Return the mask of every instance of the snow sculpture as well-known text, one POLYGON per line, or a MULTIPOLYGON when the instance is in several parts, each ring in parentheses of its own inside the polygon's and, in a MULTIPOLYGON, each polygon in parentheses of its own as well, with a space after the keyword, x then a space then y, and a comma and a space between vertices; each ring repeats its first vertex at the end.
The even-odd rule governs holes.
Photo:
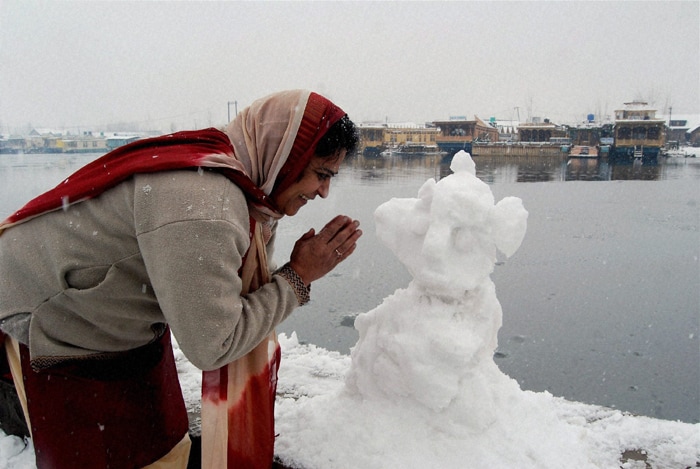
POLYGON ((519 248, 526 231, 527 212, 518 198, 508 197, 496 203, 489 186, 477 178, 473 161, 467 153, 461 152, 454 156, 451 166, 453 174, 437 182, 431 179, 424 183, 416 198, 390 200, 376 210, 377 235, 407 267, 413 278, 407 289, 398 291, 372 312, 359 316, 355 324, 361 337, 352 353, 352 365, 347 381, 348 390, 369 399, 416 400, 432 412, 448 412, 473 430, 480 431, 493 423, 496 413, 493 390, 500 386, 517 388, 517 384, 498 370, 493 359, 502 312, 490 277, 497 259, 497 249, 509 257, 519 248))
POLYGON ((516 381, 502 373, 493 360, 502 313, 491 277, 499 250, 508 257, 518 249, 524 237, 528 215, 519 198, 507 197, 495 204, 490 188, 476 177, 474 163, 466 152, 455 154, 451 166, 453 173, 439 181, 427 180, 415 198, 389 200, 375 211, 378 238, 398 256, 414 278, 405 289, 399 289, 373 310, 356 318, 355 325, 361 335, 351 354, 351 362, 343 384, 333 393, 302 397, 293 405, 278 405, 278 414, 283 414, 285 425, 278 425, 277 452, 294 466, 309 469, 385 469, 439 467, 558 469, 565 467, 592 468, 590 449, 580 431, 555 415, 551 394, 522 391, 516 381))

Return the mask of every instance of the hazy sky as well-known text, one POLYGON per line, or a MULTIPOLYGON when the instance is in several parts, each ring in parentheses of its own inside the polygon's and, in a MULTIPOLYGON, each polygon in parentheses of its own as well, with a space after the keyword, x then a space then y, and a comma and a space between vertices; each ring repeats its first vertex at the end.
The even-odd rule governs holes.
POLYGON ((0 0, 0 133, 26 126, 64 128, 77 131, 124 122, 165 131, 225 124, 230 101, 237 101, 239 110, 257 98, 281 89, 308 88, 330 97, 357 121, 424 122, 456 116, 508 119, 536 116, 559 122, 581 122, 587 114, 610 114, 631 99, 645 98, 665 115, 671 106, 674 114, 700 114, 700 1, 617 2, 579 1, 386 2, 88 2, 0 0))

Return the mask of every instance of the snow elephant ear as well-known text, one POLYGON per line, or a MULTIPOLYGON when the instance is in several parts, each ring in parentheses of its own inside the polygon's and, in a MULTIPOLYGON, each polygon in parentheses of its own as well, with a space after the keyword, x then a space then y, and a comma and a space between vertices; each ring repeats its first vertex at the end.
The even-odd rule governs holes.
POLYGON ((500 251, 508 257, 512 256, 520 246, 526 232, 528 213, 523 206, 521 199, 514 197, 505 197, 494 206, 491 213, 491 219, 493 239, 496 246, 500 251))
POLYGON ((428 211, 430 210, 430 204, 432 204, 433 197, 437 183, 434 178, 430 178, 422 185, 418 192, 418 198, 428 211))

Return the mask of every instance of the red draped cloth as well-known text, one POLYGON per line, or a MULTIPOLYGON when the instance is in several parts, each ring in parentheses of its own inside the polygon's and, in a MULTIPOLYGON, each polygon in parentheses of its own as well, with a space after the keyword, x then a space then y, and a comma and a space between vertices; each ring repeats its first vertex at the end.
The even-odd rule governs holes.
POLYGON ((167 328, 158 341, 109 359, 97 360, 74 360, 37 372, 31 368, 28 347, 20 345, 21 363, 37 467, 56 469, 97 468, 142 468, 166 455, 188 432, 188 416, 179 383, 171 342, 170 332, 167 328))

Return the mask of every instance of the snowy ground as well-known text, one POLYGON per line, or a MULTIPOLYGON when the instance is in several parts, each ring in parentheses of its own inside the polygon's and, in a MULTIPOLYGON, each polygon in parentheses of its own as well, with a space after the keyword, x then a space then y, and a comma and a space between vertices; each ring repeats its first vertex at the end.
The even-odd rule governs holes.
MULTIPOLYGON (((427 439, 421 440, 409 437, 410 414, 418 408, 379 409, 387 417, 384 421, 357 402, 347 401, 343 395, 345 378, 351 365, 351 357, 310 344, 300 344, 295 334, 288 336, 281 334, 279 338, 283 353, 278 385, 277 428, 285 447, 278 447, 278 455, 293 455, 301 459, 314 458, 314 446, 306 447, 295 438, 295 427, 307 427, 312 439, 322 440, 330 452, 341 456, 337 460, 309 468, 391 468, 460 467, 482 469, 465 463, 470 458, 458 449, 469 445, 461 438, 449 432, 434 432, 427 439), (345 408, 346 428, 337 428, 330 423, 314 426, 315 415, 303 413, 313 399, 341 401, 345 408), (400 439, 404 447, 387 446, 385 453, 371 453, 375 463, 369 465, 357 456, 368 454, 367 449, 371 444, 361 437, 375 435, 381 423, 379 431, 408 436, 400 439), (395 460, 396 454, 413 454, 417 451, 431 459, 432 464, 424 466, 419 462, 408 464, 402 459, 395 460), (437 456, 442 451, 446 459, 456 456, 462 462, 458 465, 440 464, 444 459, 437 456)), ((577 439, 569 444, 587 446, 593 466, 604 469, 621 467, 627 469, 681 469, 700 466, 700 425, 661 420, 627 414, 614 409, 568 401, 548 394, 523 391, 523 395, 551 410, 559 421, 570 428, 577 439)), ((520 427, 515 416, 506 416, 507 421, 513 418, 512 425, 503 430, 504 434, 495 437, 483 450, 498 457, 489 468, 546 467, 511 460, 503 453, 502 442, 513 438, 523 445, 542 445, 530 428, 520 427)), ((176 350, 182 385, 190 409, 198 413, 201 381, 200 373, 176 350)), ((568 448, 553 448, 565 455, 568 448)))
MULTIPOLYGON (((569 427, 576 439, 569 442, 570 447, 549 448, 559 454, 543 455, 551 461, 564 457, 574 446, 586 447, 592 467, 636 469, 679 469, 700 466, 700 425, 660 420, 626 414, 616 410, 569 401, 546 394, 523 391, 523 395, 545 408, 549 408, 560 422, 569 427)), ((355 409, 348 409, 349 422, 358 424, 353 428, 317 427, 313 431, 318 432, 317 439, 346 458, 313 467, 363 468, 450 467, 481 468, 486 466, 468 464, 471 455, 461 449, 469 447, 467 439, 447 432, 433 432, 423 439, 405 438, 401 447, 388 447, 386 454, 373 454, 374 465, 367 465, 357 456, 367 454, 366 449, 356 443, 358 439, 355 432, 366 432, 369 437, 377 431, 364 430, 366 423, 381 420, 376 416, 368 416, 360 402, 355 409), (406 454, 414 457, 421 453, 432 463, 425 467, 418 458, 413 466, 403 458, 393 459, 397 454, 406 454)), ((294 407, 302 407, 308 399, 322 399, 342 392, 344 375, 350 366, 350 357, 309 345, 300 345, 293 336, 289 338, 281 337, 284 354, 280 375, 278 409, 278 430, 307 425, 296 420, 301 412, 296 412, 294 407)), ((511 424, 492 439, 479 442, 488 445, 481 449, 494 457, 488 468, 535 468, 554 467, 537 463, 542 461, 522 459, 515 460, 503 450, 504 442, 516 441, 523 446, 541 446, 537 429, 520 427, 515 415, 511 424)), ((384 423, 383 432, 414 434, 407 425, 413 408, 396 409, 384 423)), ((296 444, 294 435, 283 435, 288 447, 282 452, 296 454, 313 453, 309 448, 291 448, 296 444)))
MULTIPOLYGON (((567 401, 547 394, 523 392, 532 399, 551 409, 560 421, 571 427, 579 439, 571 445, 586 443, 590 451, 590 458, 598 468, 653 469, 682 469, 695 466, 700 460, 700 425, 667 421, 629 415, 612 409, 567 401)), ((341 392, 344 384, 343 378, 350 367, 350 357, 310 345, 300 345, 295 336, 287 337, 281 334, 280 341, 284 351, 278 388, 278 407, 277 411, 278 431, 284 428, 285 453, 295 444, 295 436, 286 430, 306 423, 293 420, 296 408, 301 408, 309 400, 333 396, 341 392)), ((448 433, 435 432, 422 441, 409 438, 404 440, 405 447, 386 447, 386 454, 374 454, 375 466, 355 465, 356 459, 341 459, 317 468, 343 467, 344 469, 378 467, 387 469, 395 467, 426 467, 419 465, 402 465, 403 461, 391 461, 392 455, 410 449, 412 454, 420 451, 435 462, 428 467, 478 467, 465 463, 458 466, 440 466, 441 451, 456 451, 445 456, 470 458, 458 452, 459 447, 468 443, 448 433)), ((327 448, 345 456, 367 454, 356 433, 373 434, 366 428, 367 418, 360 403, 356 409, 348 408, 348 414, 359 427, 336 428, 329 425, 312 429, 327 448)), ((26 442, 17 437, 5 436, 0 431, 0 469, 35 469, 33 447, 30 440, 26 442)), ((198 412, 201 380, 200 373, 176 350, 183 389, 189 409, 198 412)), ((501 460, 495 459, 491 468, 530 467, 511 463, 499 445, 503 440, 495 439, 485 449, 501 460)), ((391 416, 382 430, 399 433, 405 430, 407 421, 402 415, 409 415, 412 409, 405 408, 391 416)), ((529 429, 518 427, 518 422, 514 421, 508 429, 513 435, 502 435, 503 439, 517 437, 524 444, 538 444, 531 440, 529 429)), ((297 447, 294 451, 299 454, 313 454, 313 448, 297 447)), ((566 454, 566 448, 561 448, 562 455, 566 454)))

